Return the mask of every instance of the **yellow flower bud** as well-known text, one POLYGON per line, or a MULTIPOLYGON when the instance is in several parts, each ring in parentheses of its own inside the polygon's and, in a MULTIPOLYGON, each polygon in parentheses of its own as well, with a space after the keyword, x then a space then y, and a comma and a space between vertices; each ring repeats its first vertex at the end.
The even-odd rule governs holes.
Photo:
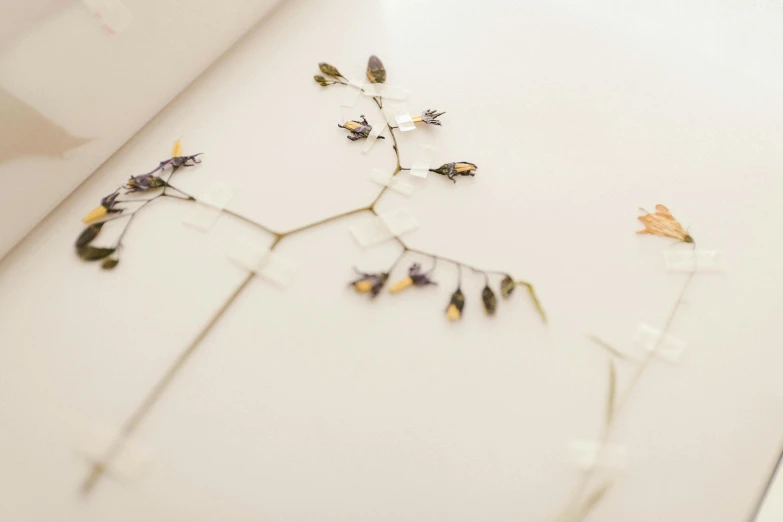
POLYGON ((369 280, 363 280, 355 283, 354 286, 357 291, 361 293, 366 293, 372 290, 373 282, 369 280))
POLYGON ((182 147, 181 140, 176 140, 173 145, 172 152, 172 158, 176 157, 180 157, 183 155, 182 152, 182 147))
POLYGON ((468 163, 456 163, 454 166, 454 170, 457 172, 466 172, 471 170, 475 170, 477 168, 476 165, 468 163))
POLYGON ((461 312, 455 304, 450 304, 446 312, 447 318, 451 321, 455 321, 461 318, 461 312))
POLYGON ((400 280, 390 287, 389 291, 392 293, 396 293, 405 289, 413 285, 413 279, 410 277, 400 280))
POLYGON ((342 126, 348 130, 354 130, 362 126, 361 125, 361 124, 354 121, 348 121, 342 126))
POLYGON ((419 123, 423 122, 423 120, 421 116, 419 115, 417 115, 412 117, 412 121, 415 123, 419 123))
POLYGON ((107 209, 103 206, 99 206, 93 210, 83 218, 83 223, 90 223, 96 220, 101 218, 107 214, 107 209))

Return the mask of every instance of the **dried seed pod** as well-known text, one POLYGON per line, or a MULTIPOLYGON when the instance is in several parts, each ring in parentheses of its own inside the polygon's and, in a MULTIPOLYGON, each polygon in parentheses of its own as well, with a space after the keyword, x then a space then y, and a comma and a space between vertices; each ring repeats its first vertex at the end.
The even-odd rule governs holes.
POLYGON ((386 71, 380 59, 377 56, 373 55, 369 58, 367 70, 367 76, 371 83, 384 83, 386 79, 386 71))
POLYGON ((510 275, 506 275, 501 282, 501 294, 504 298, 508 298, 512 293, 516 286, 516 285, 513 279, 510 275))
POLYGON ((496 310, 497 302, 496 297, 489 285, 486 285, 482 292, 482 299, 485 311, 489 315, 494 315, 496 310))
POLYGON ((446 310, 447 318, 451 321, 455 321, 461 318, 464 307, 465 299, 463 293, 459 287, 452 295, 448 306, 446 310))

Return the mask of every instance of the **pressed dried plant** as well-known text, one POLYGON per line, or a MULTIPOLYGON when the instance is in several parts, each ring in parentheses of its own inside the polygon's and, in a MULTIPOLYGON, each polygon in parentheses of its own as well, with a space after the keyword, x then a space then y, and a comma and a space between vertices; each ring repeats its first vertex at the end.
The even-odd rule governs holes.
MULTIPOLYGON (((85 217, 88 228, 81 233, 76 243, 77 254, 85 261, 103 260, 103 268, 110 269, 118 266, 122 242, 135 216, 151 203, 164 197, 186 203, 198 202, 196 198, 171 185, 172 178, 179 169, 201 164, 201 154, 183 155, 182 142, 176 141, 170 158, 160 162, 156 168, 146 173, 133 176, 122 186, 101 200, 100 206, 85 217), (103 224, 116 219, 128 219, 119 238, 110 246, 94 246, 92 241, 98 241, 103 224), (129 200, 121 197, 131 193, 139 193, 147 198, 129 200), (128 205, 137 205, 132 211, 128 205)), ((507 299, 517 285, 526 287, 538 312, 545 322, 545 315, 531 284, 523 281, 515 281, 507 272, 481 269, 459 261, 409 246, 400 237, 393 237, 402 250, 388 269, 359 273, 359 277, 348 284, 357 292, 370 295, 373 299, 380 294, 397 264, 409 253, 457 265, 461 277, 463 267, 485 278, 486 284, 481 297, 487 315, 494 315, 498 304, 494 294, 489 285, 489 276, 500 277, 500 293, 507 299)), ((256 275, 251 271, 244 280, 155 386, 152 393, 131 416, 121 430, 122 436, 112 448, 118 447, 135 432, 136 428, 204 338, 256 275)), ((253 226, 271 235, 273 239, 270 249, 274 250, 280 242, 308 230, 354 215, 365 213, 378 216, 376 206, 386 193, 388 187, 384 186, 368 204, 286 231, 279 231, 227 209, 223 213, 253 226)), ((408 275, 393 285, 391 291, 395 293, 412 286, 427 286, 435 283, 430 277, 432 270, 425 273, 415 264, 409 268, 408 275)), ((316 83, 324 87, 341 85, 345 88, 353 88, 335 66, 323 62, 318 64, 321 74, 313 76, 316 83)), ((456 176, 475 177, 476 163, 460 161, 447 163, 431 171, 445 176, 456 183, 456 176)), ((338 127, 349 131, 348 139, 355 141, 368 138, 374 127, 362 114, 359 119, 348 121, 338 127)), ((462 317, 466 300, 459 284, 446 309, 446 317, 454 322, 462 317)), ((383 84, 387 77, 386 69, 378 56, 370 56, 367 67, 367 79, 374 84, 383 84)), ((101 461, 95 463, 82 488, 84 492, 89 492, 105 471, 105 462, 114 455, 111 450, 101 461)), ((413 122, 438 128, 443 124, 439 119, 445 112, 426 109, 413 122)), ((396 133, 397 127, 386 124, 392 141, 396 162, 392 177, 409 168, 402 168, 396 133)), ((379 109, 383 109, 384 96, 373 96, 373 100, 379 109)))
POLYGON ((644 229, 637 232, 637 234, 649 234, 673 238, 686 243, 694 243, 693 239, 677 220, 673 217, 668 208, 661 204, 657 204, 655 213, 651 213, 644 211, 645 215, 637 217, 645 225, 644 229))

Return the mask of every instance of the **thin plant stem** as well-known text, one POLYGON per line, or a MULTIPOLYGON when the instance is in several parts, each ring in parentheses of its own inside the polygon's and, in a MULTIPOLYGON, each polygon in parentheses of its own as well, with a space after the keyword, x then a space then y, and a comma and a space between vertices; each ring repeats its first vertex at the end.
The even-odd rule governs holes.
MULTIPOLYGON (((250 272, 193 340, 171 364, 144 399, 124 424, 118 436, 101 459, 93 464, 88 475, 82 484, 81 490, 84 495, 89 494, 106 471, 106 467, 137 429, 211 331, 255 277, 255 272, 250 272)), ((269 227, 231 210, 224 208, 223 213, 253 226, 272 235, 274 239, 270 247, 272 251, 283 239, 340 219, 364 212, 370 212, 377 216, 375 207, 388 189, 384 186, 369 205, 335 215, 283 232, 277 232, 269 227)), ((409 248, 399 237, 394 237, 402 250, 389 269, 389 274, 405 256, 409 251, 432 258, 435 264, 438 260, 450 262, 457 266, 460 286, 463 266, 477 273, 488 274, 507 275, 503 271, 485 271, 455 260, 420 250, 409 248)), ((162 192, 146 201, 130 215, 130 219, 118 240, 118 248, 135 215, 152 201, 165 196, 192 202, 198 202, 196 198, 169 184, 177 168, 173 168, 162 192), (176 191, 189 199, 177 197, 165 192, 168 187, 176 191)), ((392 176, 396 176, 402 170, 399 149, 394 127, 386 123, 393 141, 396 163, 392 176)), ((381 97, 372 98, 382 112, 383 102, 381 97)), ((348 84, 338 79, 334 83, 348 84)), ((164 165, 160 165, 153 173, 161 169, 164 165)))
MULTIPOLYGON (((684 296, 696 272, 694 271, 689 272, 673 306, 666 319, 660 335, 653 348, 645 356, 638 365, 635 372, 626 386, 613 405, 611 420, 604 424, 599 439, 599 451, 603 450, 611 436, 619 418, 636 386, 637 386, 649 365, 655 357, 657 352, 671 327, 683 301, 684 296)), ((576 509, 580 501, 596 473, 596 468, 592 467, 582 477, 564 512, 569 513, 576 509)), ((578 518, 569 519, 569 522, 580 522, 589 512, 581 512, 578 518)))
POLYGON ((108 464, 117 454, 138 428, 183 367, 190 359, 204 339, 254 278, 255 274, 251 271, 216 312, 193 340, 172 363, 121 428, 119 436, 114 440, 101 459, 93 464, 88 475, 82 484, 81 489, 82 494, 89 494, 94 488, 98 481, 104 474, 108 464))

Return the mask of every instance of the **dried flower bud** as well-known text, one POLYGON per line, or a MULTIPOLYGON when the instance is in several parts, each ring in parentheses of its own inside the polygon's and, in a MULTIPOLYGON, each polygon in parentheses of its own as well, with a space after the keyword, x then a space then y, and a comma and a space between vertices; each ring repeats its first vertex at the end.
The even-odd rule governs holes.
POLYGON ((413 280, 410 276, 405 278, 398 281, 393 285, 389 289, 390 293, 396 293, 401 291, 413 285, 413 280))
POLYGON ((390 293, 396 293, 412 286, 420 286, 433 285, 437 284, 429 278, 428 274, 422 271, 420 263, 413 263, 409 269, 409 276, 395 283, 390 289, 390 293))
POLYGON ((369 58, 367 70, 367 76, 371 83, 384 83, 386 79, 386 71, 380 59, 377 56, 373 55, 369 58))
POLYGON ((489 285, 486 285, 482 292, 482 299, 485 311, 489 315, 494 315, 496 310, 497 302, 496 297, 489 285))
POLYGON ((181 157, 182 155, 183 148, 182 147, 181 140, 176 140, 173 145, 172 150, 172 158, 181 157))
POLYGON ((371 297, 377 296, 388 278, 389 273, 365 273, 357 271, 360 275, 360 277, 349 284, 358 292, 363 293, 370 293, 371 297))
POLYGON ((472 163, 463 161, 461 162, 454 162, 445 164, 435 169, 430 169, 430 171, 446 176, 449 179, 456 183, 455 177, 458 175, 467 176, 475 176, 476 165, 472 163))
POLYGON ((506 275, 502 281, 500 286, 501 294, 504 298, 508 298, 512 293, 516 286, 516 285, 513 279, 510 275, 506 275))
POLYGON ((111 255, 111 256, 106 258, 102 263, 102 269, 106 270, 110 270, 116 267, 119 263, 119 258, 115 255, 111 255))
POLYGON ((321 72, 329 76, 341 78, 344 78, 338 70, 333 66, 329 64, 323 62, 318 64, 321 72))
POLYGON ((452 294, 450 302, 446 310, 447 318, 451 321, 455 321, 461 318, 465 300, 462 292, 460 288, 459 288, 452 294))
MULTIPOLYGON (((354 141, 361 139, 366 139, 370 134, 373 127, 369 124, 364 115, 360 115, 361 120, 351 120, 346 122, 342 125, 338 124, 338 127, 343 128, 352 132, 347 137, 349 140, 354 141)), ((386 139, 382 136, 378 136, 378 139, 386 139)))

